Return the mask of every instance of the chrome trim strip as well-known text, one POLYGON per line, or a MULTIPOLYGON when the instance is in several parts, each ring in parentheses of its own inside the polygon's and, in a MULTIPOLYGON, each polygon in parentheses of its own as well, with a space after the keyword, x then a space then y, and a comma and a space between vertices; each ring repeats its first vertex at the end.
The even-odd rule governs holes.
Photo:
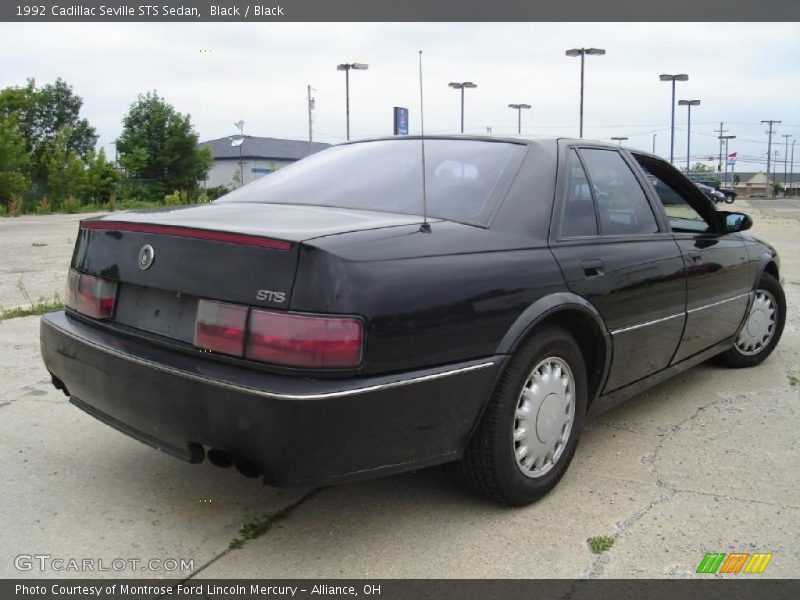
POLYGON ((750 292, 745 294, 741 294, 727 299, 709 304, 694 308, 688 310, 686 314, 696 312, 710 308, 733 301, 746 297, 749 298, 751 294, 750 292))
POLYGON ((610 331, 611 335, 615 335, 619 333, 623 333, 663 322, 676 318, 685 316, 684 312, 672 315, 654 320, 618 329, 610 331))
POLYGON ((98 350, 137 364, 206 384, 265 397, 288 400, 312 400, 350 396, 430 381, 486 368, 494 365, 495 361, 487 362, 422 376, 369 386, 332 392, 313 394, 287 394, 267 391, 213 379, 136 357, 75 335, 48 321, 48 325, 62 334, 82 343, 89 345, 98 350))
POLYGON ((610 331, 610 335, 614 335, 630 331, 656 324, 689 314, 717 306, 740 299, 741 298, 750 297, 751 293, 738 295, 724 300, 693 308, 681 313, 650 321, 610 331))

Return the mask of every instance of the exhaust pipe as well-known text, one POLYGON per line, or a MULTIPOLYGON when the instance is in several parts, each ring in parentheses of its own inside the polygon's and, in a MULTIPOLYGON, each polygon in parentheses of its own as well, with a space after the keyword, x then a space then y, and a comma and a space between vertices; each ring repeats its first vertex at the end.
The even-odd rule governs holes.
POLYGON ((239 473, 249 478, 256 478, 262 475, 261 471, 256 464, 249 460, 235 456, 225 451, 212 448, 206 454, 208 459, 214 466, 225 469, 234 466, 239 473))
POLYGON ((207 453, 208 460, 215 466, 223 469, 231 467, 234 463, 234 458, 229 454, 223 451, 216 449, 210 449, 207 453))
POLYGON ((246 459, 237 458, 235 464, 236 470, 241 474, 249 478, 258 478, 261 474, 259 468, 252 462, 246 459))

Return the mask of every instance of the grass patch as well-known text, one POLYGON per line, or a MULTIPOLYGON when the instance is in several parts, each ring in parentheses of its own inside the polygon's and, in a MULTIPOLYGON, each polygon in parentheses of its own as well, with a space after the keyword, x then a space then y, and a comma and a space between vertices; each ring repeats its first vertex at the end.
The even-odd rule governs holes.
POLYGON ((796 386, 800 385, 800 378, 796 375, 792 374, 788 374, 788 379, 791 386, 796 386))
POLYGON ((42 297, 36 302, 32 303, 28 306, 19 307, 10 309, 4 309, 0 308, 0 321, 7 319, 29 316, 34 315, 39 315, 64 309, 64 304, 58 294, 55 294, 53 298, 49 299, 42 297))
POLYGON ((600 554, 610 549, 614 543, 614 539, 608 536, 595 536, 587 539, 587 543, 592 553, 596 554, 600 554))
POLYGON ((0 321, 7 319, 36 315, 62 310, 64 307, 63 301, 57 293, 50 299, 41 296, 38 301, 34 302, 29 293, 21 278, 17 282, 16 287, 28 302, 28 306, 23 306, 10 309, 4 309, 0 306, 0 321))
POLYGON ((293 505, 279 510, 262 517, 257 517, 248 522, 243 524, 239 532, 239 536, 230 542, 229 549, 239 549, 243 547, 247 541, 258 538, 262 535, 270 528, 272 524, 286 517, 293 505))
POLYGON ((292 503, 280 509, 261 517, 256 517, 241 526, 239 531, 239 535, 229 543, 229 550, 241 549, 248 541, 258 538, 268 531, 274 523, 287 517, 291 512, 295 508, 325 488, 315 488, 310 491, 292 503))

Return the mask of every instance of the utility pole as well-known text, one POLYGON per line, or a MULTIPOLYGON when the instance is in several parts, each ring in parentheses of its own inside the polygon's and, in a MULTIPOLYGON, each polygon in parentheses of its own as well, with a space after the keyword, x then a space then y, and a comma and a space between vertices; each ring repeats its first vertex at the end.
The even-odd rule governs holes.
POLYGON ((772 198, 772 189, 770 185, 770 180, 771 152, 771 145, 773 132, 773 126, 782 122, 779 120, 762 120, 761 123, 769 125, 768 138, 767 166, 766 177, 766 190, 765 198, 772 198))
MULTIPOLYGON (((791 171, 790 172, 790 185, 793 186, 794 178, 794 162, 793 158, 794 154, 794 149, 796 141, 797 140, 793 140, 792 142, 791 157, 790 161, 791 167, 790 166, 791 171)), ((795 194, 790 194, 791 197, 795 194)))
MULTIPOLYGON (((720 128, 714 131, 718 133, 718 138, 720 141, 719 155, 718 172, 722 170, 723 164, 723 134, 728 132, 730 130, 723 129, 724 122, 720 122, 720 128)), ((727 155, 725 158, 727 164, 727 155)))
POLYGON ((313 135, 312 116, 312 112, 314 108, 315 101, 311 94, 312 88, 309 84, 307 87, 308 117, 309 139, 309 155, 313 154, 313 135))
POLYGON ((655 132, 652 137, 652 153, 655 154, 656 148, 656 139, 657 135, 655 132))
POLYGON ((784 165, 784 197, 786 194, 788 179, 788 174, 787 170, 788 162, 788 139, 793 136, 790 134, 782 134, 782 136, 785 140, 784 165))

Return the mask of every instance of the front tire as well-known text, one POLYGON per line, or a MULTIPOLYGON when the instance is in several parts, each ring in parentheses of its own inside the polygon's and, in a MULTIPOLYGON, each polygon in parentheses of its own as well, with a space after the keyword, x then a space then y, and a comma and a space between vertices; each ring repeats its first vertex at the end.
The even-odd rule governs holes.
POLYGON ((505 366, 477 430, 473 434, 460 465, 462 478, 473 491, 500 503, 517 506, 531 503, 551 490, 564 474, 574 454, 585 418, 587 403, 587 386, 586 369, 580 349, 568 332, 557 326, 548 325, 537 331, 525 341, 505 366))
POLYGON ((784 292, 777 279, 768 273, 764 273, 760 279, 750 311, 745 322, 737 336, 736 342, 732 348, 720 355, 720 362, 725 366, 736 368, 752 367, 761 363, 771 354, 779 341, 784 327, 786 314, 786 304, 784 292))

